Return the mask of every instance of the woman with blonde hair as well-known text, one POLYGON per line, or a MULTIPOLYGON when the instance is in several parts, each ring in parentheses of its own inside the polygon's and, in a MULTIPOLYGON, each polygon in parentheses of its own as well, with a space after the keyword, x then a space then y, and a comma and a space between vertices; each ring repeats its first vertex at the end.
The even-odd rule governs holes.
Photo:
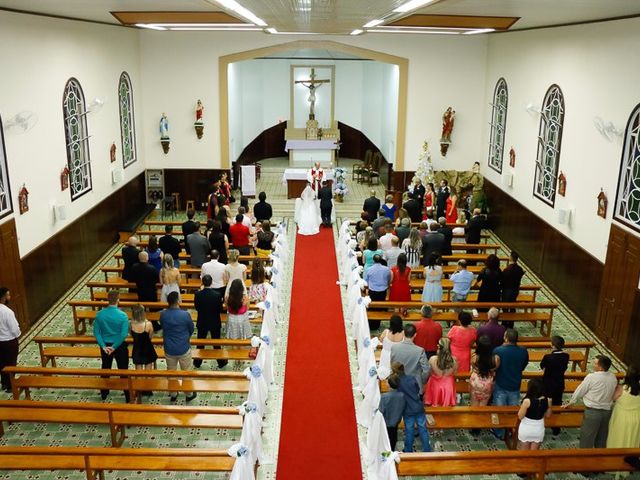
POLYGON ((401 247, 407 256, 407 263, 408 267, 414 270, 418 269, 420 265, 420 257, 422 249, 422 239, 417 228, 412 228, 409 234, 409 237, 403 240, 401 247))
POLYGON ((464 235, 465 231, 464 227, 467 223, 466 213, 463 211, 461 211, 456 223, 457 226, 453 228, 452 232, 454 236, 451 243, 466 243, 466 239, 462 236, 461 238, 457 235, 464 235))
POLYGON ((163 261, 159 276, 162 286, 160 299, 163 303, 167 301, 167 297, 170 292, 174 291, 180 294, 180 283, 181 275, 179 269, 175 267, 173 258, 171 254, 165 254, 163 257, 163 261))
POLYGON ((438 341, 438 347, 437 354, 432 356, 429 360, 431 371, 426 387, 424 397, 424 404, 433 406, 456 406, 456 400, 455 379, 454 375, 457 370, 457 363, 451 352, 450 341, 448 338, 444 337, 438 341))
POLYGON ((368 245, 371 238, 376 238, 373 229, 371 226, 369 226, 365 228, 365 229, 358 244, 359 246, 360 251, 362 251, 366 250, 368 245))
POLYGON ((224 274, 224 281, 227 286, 225 296, 228 296, 231 283, 236 279, 241 281, 244 289, 247 268, 246 265, 238 263, 238 259, 240 255, 239 251, 235 249, 231 249, 228 254, 228 263, 225 267, 224 274))
POLYGON ((410 218, 408 211, 404 208, 400 208, 399 210, 398 208, 398 215, 396 219, 395 224, 396 227, 401 225, 401 222, 403 218, 410 218))

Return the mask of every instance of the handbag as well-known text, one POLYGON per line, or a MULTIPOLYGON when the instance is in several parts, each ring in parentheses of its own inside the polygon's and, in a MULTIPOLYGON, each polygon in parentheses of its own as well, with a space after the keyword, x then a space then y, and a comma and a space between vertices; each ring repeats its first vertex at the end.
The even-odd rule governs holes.
POLYGON ((259 347, 251 347, 248 355, 249 359, 256 359, 258 353, 259 347))

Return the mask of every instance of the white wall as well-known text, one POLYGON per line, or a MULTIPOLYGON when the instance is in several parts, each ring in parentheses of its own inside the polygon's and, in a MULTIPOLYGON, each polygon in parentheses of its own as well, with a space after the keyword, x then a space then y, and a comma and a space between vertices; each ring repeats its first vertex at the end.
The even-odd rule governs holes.
MULTIPOLYGON (((218 61, 219 56, 310 38, 303 36, 285 37, 260 33, 170 32, 140 31, 142 79, 145 86, 143 93, 143 122, 147 129, 146 146, 148 164, 155 168, 215 168, 221 165, 219 142, 218 61), (171 150, 167 156, 162 153, 156 126, 163 111, 167 112, 171 125, 171 150), (206 109, 204 138, 197 142, 192 126, 194 105, 198 98, 202 99, 206 109)), ((407 128, 405 142, 405 170, 415 169, 422 144, 426 138, 434 143, 434 162, 437 168, 468 168, 479 156, 482 146, 482 129, 478 127, 485 121, 484 106, 487 38, 483 36, 453 37, 449 36, 415 35, 368 34, 358 37, 314 36, 312 40, 330 40, 408 58, 409 62, 407 128), (442 112, 450 105, 458 111, 453 136, 453 143, 446 159, 440 159, 435 146, 440 137, 442 112)), ((339 98, 340 86, 336 85, 336 115, 344 97, 339 98)), ((356 114, 350 113, 348 123, 356 114)))
POLYGON ((481 124, 488 125, 491 111, 489 106, 497 80, 503 76, 508 83, 509 99, 506 133, 504 171, 511 171, 508 165, 508 151, 512 145, 517 154, 513 188, 502 187, 499 175, 487 166, 489 130, 485 127, 481 164, 487 178, 511 195, 530 210, 577 243, 604 263, 615 198, 622 151, 622 137, 609 141, 594 129, 593 118, 599 117, 623 130, 632 110, 640 101, 640 92, 637 81, 640 76, 640 64, 635 53, 640 43, 640 20, 632 19, 597 24, 494 35, 490 36, 484 114, 481 124), (566 110, 559 167, 567 179, 566 197, 557 196, 554 209, 533 196, 533 185, 539 118, 526 112, 525 105, 529 103, 540 106, 548 86, 557 83, 563 91, 566 110), (602 187, 610 200, 606 220, 596 215, 597 204, 596 199, 602 187), (573 208, 577 212, 572 226, 558 224, 558 208, 573 208))
POLYGON ((1 60, 0 91, 0 114, 5 122, 21 111, 33 111, 39 119, 34 128, 21 135, 10 129, 5 130, 6 153, 21 257, 55 234, 141 172, 144 168, 144 153, 145 147, 141 96, 143 89, 139 71, 138 32, 128 29, 4 12, 0 12, 0 56, 1 60), (106 97, 106 102, 100 111, 87 116, 93 188, 91 192, 71 203, 69 190, 60 192, 59 174, 67 163, 62 108, 62 98, 65 85, 69 77, 74 77, 81 83, 87 104, 97 97, 106 97), (111 183, 112 164, 122 167, 122 159, 117 91, 119 76, 124 69, 129 73, 133 87, 135 105, 138 161, 124 171, 124 180, 116 186, 111 183), (30 211, 23 215, 18 214, 17 195, 24 182, 30 193, 29 199, 30 211), (67 220, 54 223, 50 206, 51 202, 67 206, 67 220), (114 140, 117 147, 117 162, 110 164, 109 149, 114 140))

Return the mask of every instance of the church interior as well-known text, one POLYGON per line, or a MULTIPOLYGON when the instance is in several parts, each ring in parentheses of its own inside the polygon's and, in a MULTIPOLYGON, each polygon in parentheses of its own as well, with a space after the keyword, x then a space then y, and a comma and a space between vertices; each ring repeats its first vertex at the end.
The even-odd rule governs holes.
MULTIPOLYGON (((0 361, 5 368, 0 395, 0 479, 238 479, 551 478, 640 478, 640 393, 634 390, 640 365, 640 78, 640 5, 637 0, 540 0, 532 3, 515 0, 157 0, 0 0, 0 288, 0 334, 0 361), (420 404, 422 424, 404 411, 396 443, 389 438, 387 416, 379 407, 399 372, 384 372, 385 343, 393 314, 406 326, 421 321, 427 260, 410 270, 407 300, 377 300, 366 272, 373 249, 360 245, 358 221, 371 195, 390 206, 393 229, 402 206, 419 197, 422 218, 407 221, 416 232, 427 215, 423 196, 414 193, 417 179, 438 193, 444 180, 457 200, 454 211, 484 218, 481 241, 470 247, 464 222, 446 217, 445 223, 460 230, 443 259, 443 297, 433 302, 433 318, 446 333, 460 326, 460 310, 473 312, 473 330, 484 324, 490 306, 511 319, 528 357, 516 403, 471 403, 472 365, 451 375, 454 405, 420 404), (230 337, 229 285, 217 341, 191 329, 187 345, 202 365, 168 373, 169 346, 161 329, 151 339, 160 356, 153 370, 129 369, 107 378, 100 369, 105 349, 96 343, 95 320, 114 290, 120 292, 120 307, 132 318, 138 303, 155 327, 168 302, 142 300, 123 272, 125 243, 134 235, 144 248, 170 224, 179 240, 189 211, 203 228, 226 199, 231 224, 245 199, 252 212, 262 191, 271 207, 272 256, 241 253, 246 293, 264 263, 268 296, 245 305, 253 337, 230 337), (544 440, 528 450, 518 443, 520 405, 543 377, 541 361, 554 351, 551 338, 563 337, 570 364, 564 373, 563 405, 549 406, 544 440), (621 397, 636 406, 625 411, 626 442, 584 446, 585 423, 603 409, 585 393, 588 380, 607 371, 614 374, 621 397), (473 286, 463 307, 451 279, 461 258, 476 277, 491 253, 504 270, 514 250, 524 271, 516 300, 485 303, 473 286), (314 196, 324 184, 333 193, 332 224, 309 236, 297 234, 301 197, 312 186, 314 196), (212 186, 225 174, 233 197, 216 200, 212 186), (421 436, 410 443, 415 430, 428 431, 429 449, 421 436), (15 318, 21 334, 10 334, 8 318, 15 318), (8 362, 10 345, 17 345, 17 361, 8 362)), ((186 251, 180 251, 180 306, 196 321, 195 299, 204 275, 186 251)), ((620 400, 606 405, 609 436, 619 438, 620 400)))

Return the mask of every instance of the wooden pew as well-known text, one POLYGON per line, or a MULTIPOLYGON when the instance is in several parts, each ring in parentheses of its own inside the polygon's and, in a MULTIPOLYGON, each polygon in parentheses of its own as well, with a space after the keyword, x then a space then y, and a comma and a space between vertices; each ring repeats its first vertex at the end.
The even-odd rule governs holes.
MULTIPOLYGON (((265 263, 269 264, 272 261, 268 258, 259 257, 256 255, 241 255, 237 258, 239 262, 251 262, 257 259, 261 260, 265 263)), ((185 252, 181 252, 178 258, 182 261, 186 261, 190 260, 190 255, 185 252)), ((122 261, 122 256, 121 252, 119 252, 114 254, 114 258, 116 259, 117 265, 121 265, 122 261)))
MULTIPOLYGON (((572 366, 571 371, 575 372, 578 366, 582 372, 586 372, 588 368, 589 353, 591 348, 595 347, 595 343, 590 341, 565 342, 565 350, 569 357, 572 366)), ((528 350, 529 358, 529 363, 540 363, 545 354, 550 352, 552 347, 550 341, 528 341, 519 341, 518 345, 528 350)), ((376 353, 376 358, 378 358, 382 346, 380 344, 376 353)))
MULTIPOLYGON (((108 302, 103 300, 98 301, 92 300, 70 300, 67 304, 72 307, 72 311, 74 327, 74 331, 76 335, 82 335, 86 333, 87 329, 87 323, 92 323, 99 309, 104 308, 108 305, 108 302)), ((142 306, 147 310, 145 315, 148 321, 159 321, 161 311, 168 306, 163 302, 151 302, 121 301, 118 306, 126 312, 131 319, 132 316, 130 308, 138 304, 142 306)), ((250 306, 250 323, 257 324, 262 322, 261 314, 251 314, 251 312, 256 312, 255 306, 250 306)), ((180 307, 186 310, 191 310, 191 315, 195 323, 197 319, 193 303, 183 302, 180 307)), ((227 317, 226 313, 222 313, 221 318, 222 322, 227 322, 227 317)))
MULTIPOLYGON (((542 289, 540 285, 520 285, 520 294, 517 301, 535 302, 535 299, 537 292, 542 289)), ((441 281, 443 290, 443 301, 451 301, 451 293, 453 286, 453 282, 448 279, 444 279, 441 281)), ((421 295, 425 283, 425 279, 411 278, 410 281, 410 289, 413 291, 418 291, 421 295)), ((476 301, 478 295, 474 292, 479 290, 479 287, 476 287, 472 284, 471 292, 467 298, 467 301, 476 301)))
MULTIPOLYGON (((195 281, 200 282, 199 278, 201 272, 201 268, 196 267, 183 263, 179 268, 183 281, 195 281), (196 278, 188 278, 190 277, 198 277, 196 278)), ((99 268, 104 273, 105 281, 115 281, 114 278, 121 278, 124 267, 123 265, 112 266, 106 265, 99 268), (109 276, 109 274, 115 274, 115 276, 109 276)), ((247 278, 251 275, 252 266, 250 263, 247 267, 247 278)), ((471 267, 467 268, 471 270, 471 267)))
MULTIPOLYGON (((435 429, 490 429, 497 428, 510 430, 511 435, 507 436, 507 447, 513 449, 517 447, 517 430, 519 423, 517 415, 520 406, 485 406, 481 407, 463 406, 453 407, 425 407, 428 421, 428 428, 435 429)), ((559 407, 552 407, 552 415, 545 419, 545 428, 577 428, 581 426, 584 414, 584 406, 574 406, 564 409, 559 407)))
MULTIPOLYGON (((484 263, 488 258, 488 254, 484 253, 455 253, 451 255, 441 255, 443 262, 456 262, 462 259, 466 260, 468 262, 480 262, 484 263)), ((509 257, 505 256, 499 256, 498 258, 500 262, 507 263, 509 262, 509 257)))
MULTIPOLYGON (((565 372, 565 394, 569 393, 573 393, 589 372, 575 372, 565 372)), ((469 385, 468 381, 470 375, 468 371, 464 373, 455 373, 456 383, 456 392, 460 394, 469 394, 469 385)), ((543 371, 524 371, 520 390, 522 394, 526 394, 529 379, 536 378, 542 378, 543 374, 543 371)), ((388 391, 388 386, 387 382, 381 382, 381 391, 384 392, 388 391)), ((625 377, 623 372, 616 372, 615 374, 619 381, 625 377)))
MULTIPOLYGON (((553 314, 558 305, 554 303, 542 302, 469 302, 434 302, 430 303, 435 312, 433 316, 434 320, 452 322, 457 320, 456 310, 487 309, 494 307, 501 309, 515 309, 515 312, 500 311, 500 321, 528 322, 535 325, 540 321, 540 333, 542 337, 548 338, 551 333, 553 314)), ((417 301, 405 302, 375 301, 370 303, 367 314, 370 320, 388 320, 392 314, 408 309, 417 309, 417 312, 407 312, 403 319, 412 321, 421 319, 419 310, 424 303, 417 301)), ((487 313, 479 312, 478 317, 473 319, 476 323, 487 321, 487 313)))
POLYGON ((235 407, 177 406, 122 404, 78 402, 39 402, 28 400, 0 401, 0 437, 5 433, 2 422, 12 423, 21 422, 104 425, 109 427, 112 447, 120 447, 126 437, 126 428, 133 426, 232 429, 237 430, 242 428, 242 418, 235 407))
POLYGON ((177 220, 146 220, 144 221, 144 225, 153 226, 161 226, 170 225, 175 226, 173 227, 179 226, 181 231, 182 225, 187 219, 183 220, 185 221, 177 220))
MULTIPOLYGON (((127 448, 55 447, 0 447, 0 470, 18 471, 23 470, 58 471, 63 470, 79 470, 85 472, 87 480, 104 480, 104 471, 155 471, 159 472, 170 471, 201 472, 231 472, 235 459, 229 456, 226 450, 201 449, 127 448)), ((149 479, 157 476, 148 476, 149 479)))
MULTIPOLYGON (((67 337, 36 337, 32 340, 38 345, 42 367, 49 365, 56 367, 56 358, 88 358, 97 359, 101 358, 100 349, 96 343, 95 337, 89 336, 71 336, 67 337)), ((249 361, 250 339, 243 340, 231 339, 197 339, 193 338, 189 341, 193 347, 230 347, 228 348, 206 349, 192 348, 192 356, 193 360, 217 360, 240 361, 249 361)), ((151 339, 159 358, 165 358, 162 338, 156 337, 151 339)), ((131 346, 133 342, 131 337, 127 337, 126 343, 131 346)))
POLYGON ((537 480, 543 480, 546 473, 565 472, 593 472, 630 471, 634 469, 623 460, 627 456, 640 456, 640 449, 608 449, 569 449, 526 451, 511 450, 501 451, 402 453, 397 468, 398 475, 402 477, 421 476, 509 474, 530 474, 537 480))
POLYGON ((249 382, 242 372, 177 370, 173 371, 161 370, 113 370, 33 367, 5 367, 4 371, 11 376, 13 399, 18 400, 23 392, 28 401, 31 397, 31 390, 37 388, 83 390, 129 390, 131 400, 141 402, 140 392, 149 391, 205 392, 214 393, 226 392, 235 393, 248 393, 249 382))

